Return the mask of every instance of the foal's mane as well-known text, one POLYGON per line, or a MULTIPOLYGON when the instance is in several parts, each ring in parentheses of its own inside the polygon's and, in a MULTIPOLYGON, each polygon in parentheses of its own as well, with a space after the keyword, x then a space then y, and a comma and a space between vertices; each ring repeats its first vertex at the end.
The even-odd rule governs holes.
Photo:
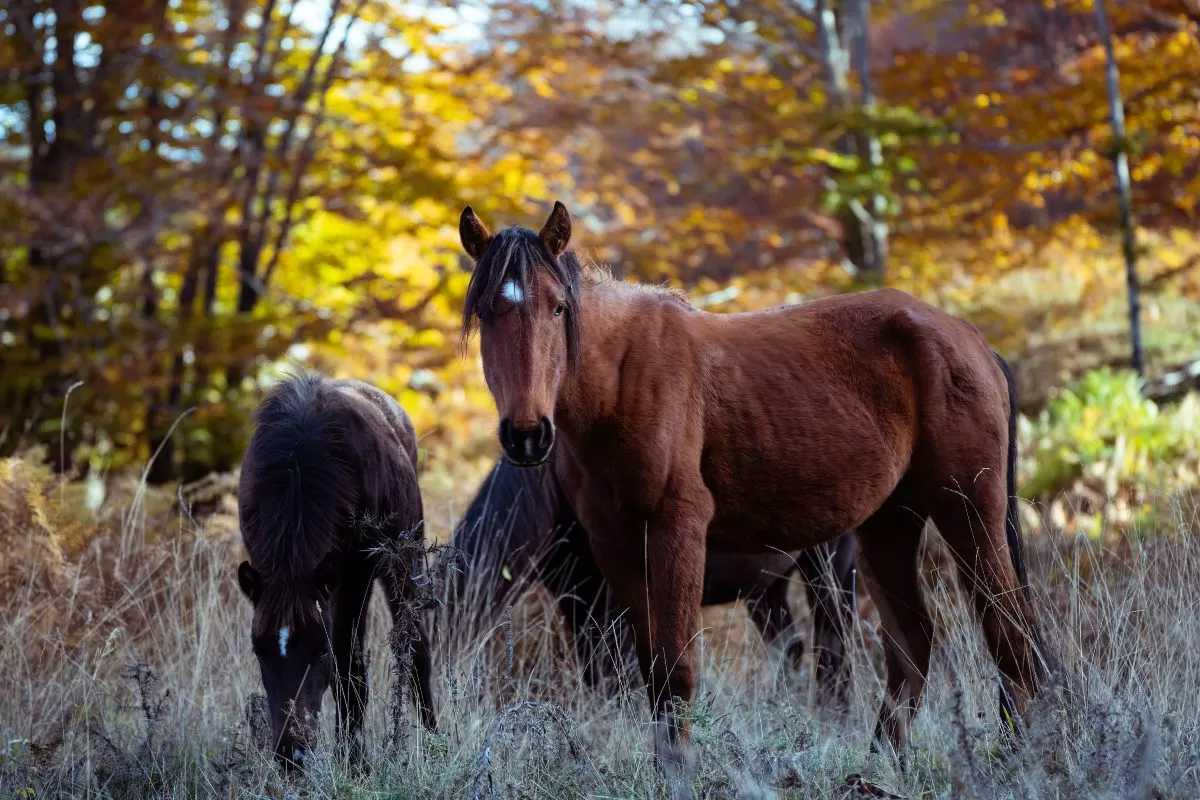
POLYGON ((275 590, 264 593, 263 602, 278 604, 280 608, 264 609, 272 617, 294 617, 312 612, 307 583, 325 556, 339 547, 338 534, 359 498, 354 474, 344 455, 348 433, 346 424, 347 401, 318 375, 300 374, 285 379, 267 395, 255 414, 256 427, 243 462, 243 487, 239 495, 242 536, 252 564, 275 590))

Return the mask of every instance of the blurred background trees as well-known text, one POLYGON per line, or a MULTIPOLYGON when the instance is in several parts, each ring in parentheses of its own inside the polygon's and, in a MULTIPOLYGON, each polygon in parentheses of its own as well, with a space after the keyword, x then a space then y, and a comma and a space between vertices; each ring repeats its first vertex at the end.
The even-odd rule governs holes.
POLYGON ((753 308, 872 285, 904 287, 971 318, 1019 366, 1026 411, 1039 409, 1056 387, 1094 367, 1130 362, 1113 156, 1119 148, 1129 160, 1145 312, 1145 348, 1151 377, 1200 357, 1200 5, 1194 0, 1121 0, 1106 7, 1128 130, 1122 143, 1112 135, 1102 36, 1089 0, 811 0, 404 3, 377 0, 5 0, 0 21, 0 454, 40 445, 58 467, 85 470, 151 462, 150 480, 190 479, 237 464, 260 380, 285 359, 375 381, 399 396, 444 459, 490 451, 491 408, 473 359, 458 349, 457 321, 466 279, 454 229, 458 211, 469 201, 491 225, 538 222, 553 197, 567 201, 578 221, 575 245, 627 277, 677 283, 714 311, 753 308))

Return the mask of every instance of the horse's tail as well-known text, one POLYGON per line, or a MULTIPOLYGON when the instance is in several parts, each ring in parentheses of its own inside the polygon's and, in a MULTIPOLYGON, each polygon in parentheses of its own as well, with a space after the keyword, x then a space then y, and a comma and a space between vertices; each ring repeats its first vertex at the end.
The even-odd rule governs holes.
POLYGON ((1010 365, 994 350, 993 355, 1005 377, 1009 401, 1009 438, 1007 456, 1007 496, 1008 500, 1006 517, 1007 539, 1013 564, 1025 598, 1029 600, 1030 594, 1019 511, 1019 500, 1016 488, 1018 460, 1017 428, 1018 424, 1018 398, 1015 375, 1010 365))
MULTIPOLYGON (((1026 604, 1031 606, 1031 591, 1028 578, 1019 512, 1019 500, 1016 487, 1018 450, 1017 441, 1018 399, 1015 375, 1010 365, 997 353, 992 352, 1004 375, 1009 395, 1009 441, 1007 457, 1007 483, 1008 503, 1006 515, 1007 531, 1007 541, 1014 567, 1026 604)), ((1056 672, 1061 672, 1062 666, 1056 655, 1048 649, 1040 628, 1032 617, 1033 609, 1028 608, 1027 630, 1032 639, 1034 651, 1034 669, 1039 681, 1056 672)))

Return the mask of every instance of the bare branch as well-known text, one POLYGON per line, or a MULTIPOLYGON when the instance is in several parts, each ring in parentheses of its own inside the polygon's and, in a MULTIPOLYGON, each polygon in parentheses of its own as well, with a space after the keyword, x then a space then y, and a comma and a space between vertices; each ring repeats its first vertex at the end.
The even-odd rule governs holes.
MULTIPOLYGON (((286 245, 294 219, 294 210, 299 200, 300 188, 313 158, 319 130, 324 121, 328 94, 338 70, 350 32, 365 6, 366 0, 360 0, 348 19, 345 31, 328 64, 319 88, 319 103, 310 123, 310 127, 293 170, 285 201, 284 217, 277 234, 271 258, 263 274, 262 281, 268 285, 282 250, 286 245)), ((264 244, 268 217, 279 172, 275 171, 272 175, 263 199, 264 215, 259 231, 256 247, 261 248, 264 244)))

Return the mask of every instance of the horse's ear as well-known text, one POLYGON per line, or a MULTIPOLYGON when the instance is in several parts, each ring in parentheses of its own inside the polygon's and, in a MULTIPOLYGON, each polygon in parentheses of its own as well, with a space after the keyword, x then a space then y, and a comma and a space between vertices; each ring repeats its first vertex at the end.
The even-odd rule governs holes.
POLYGON ((473 260, 478 261, 483 254, 491 238, 491 234, 468 204, 461 213, 459 228, 461 242, 466 252, 473 260))
POLYGON ((252 567, 248 561, 244 561, 238 566, 237 575, 240 588, 253 605, 258 603, 262 593, 262 579, 260 573, 252 567))
POLYGON ((550 215, 539 234, 540 239, 552 255, 557 258, 567 249, 571 234, 571 223, 569 214, 565 206, 561 202, 556 200, 550 215))

